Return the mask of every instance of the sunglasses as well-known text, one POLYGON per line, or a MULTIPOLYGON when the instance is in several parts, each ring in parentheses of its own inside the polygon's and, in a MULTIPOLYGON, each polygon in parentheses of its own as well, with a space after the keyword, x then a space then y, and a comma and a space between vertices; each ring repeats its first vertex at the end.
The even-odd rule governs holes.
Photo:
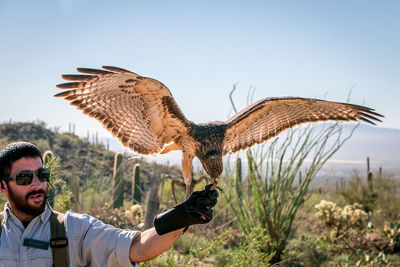
POLYGON ((35 175, 37 176, 40 182, 49 182, 50 174, 50 170, 47 168, 40 168, 35 171, 27 171, 29 170, 22 171, 18 173, 13 177, 11 177, 5 178, 5 181, 15 181, 17 185, 30 185, 35 175))

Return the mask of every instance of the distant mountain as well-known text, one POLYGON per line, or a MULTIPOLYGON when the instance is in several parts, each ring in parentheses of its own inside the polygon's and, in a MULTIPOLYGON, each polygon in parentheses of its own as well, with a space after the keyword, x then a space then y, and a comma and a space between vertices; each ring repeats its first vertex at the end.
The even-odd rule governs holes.
MULTIPOLYGON (((396 129, 380 128, 362 124, 355 131, 352 138, 339 150, 333 158, 335 160, 342 160, 356 163, 359 161, 365 162, 365 158, 369 156, 373 163, 388 169, 399 170, 400 168, 400 130, 396 129)), ((345 132, 350 131, 350 126, 345 126, 345 132)))

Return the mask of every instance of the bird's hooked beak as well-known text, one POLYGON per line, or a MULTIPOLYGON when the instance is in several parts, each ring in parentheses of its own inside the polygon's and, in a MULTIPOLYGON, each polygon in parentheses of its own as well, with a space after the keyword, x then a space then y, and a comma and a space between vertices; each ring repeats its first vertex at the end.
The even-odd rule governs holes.
POLYGON ((211 177, 212 181, 216 181, 218 178, 222 173, 223 169, 222 154, 221 155, 215 154, 217 155, 208 156, 201 158, 199 158, 203 166, 203 167, 210 177, 211 177))

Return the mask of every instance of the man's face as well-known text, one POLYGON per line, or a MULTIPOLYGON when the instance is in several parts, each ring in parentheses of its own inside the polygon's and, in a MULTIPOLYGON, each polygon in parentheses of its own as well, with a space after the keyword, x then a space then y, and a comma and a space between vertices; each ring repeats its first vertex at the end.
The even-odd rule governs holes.
MULTIPOLYGON (((45 210, 47 191, 48 191, 47 182, 41 182, 36 175, 35 175, 30 185, 16 185, 15 181, 9 181, 5 194, 8 195, 8 199, 12 210, 14 214, 18 216, 17 214, 32 216, 36 216, 40 214, 45 210)), ((35 171, 39 168, 42 167, 42 163, 40 157, 32 158, 24 157, 14 162, 11 167, 10 177, 14 177, 18 173, 21 171, 35 171)))

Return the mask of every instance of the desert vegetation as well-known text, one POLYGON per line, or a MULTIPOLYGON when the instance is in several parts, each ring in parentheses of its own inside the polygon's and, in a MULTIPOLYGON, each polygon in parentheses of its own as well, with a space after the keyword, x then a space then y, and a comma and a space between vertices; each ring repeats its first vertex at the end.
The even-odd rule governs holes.
MULTIPOLYGON (((297 128, 256 148, 226 159, 224 175, 219 179, 223 191, 216 207, 213 221, 206 225, 192 226, 167 252, 142 266, 355 266, 400 266, 400 179, 384 171, 361 173, 355 173, 350 177, 345 177, 346 183, 336 187, 310 188, 310 184, 322 166, 342 145, 352 135, 344 136, 340 124, 326 124, 325 128, 312 126, 297 128)), ((183 198, 184 189, 178 185, 182 178, 179 166, 165 166, 108 150, 106 145, 98 143, 95 138, 79 138, 72 133, 60 133, 55 129, 48 129, 43 122, 31 123, 4 123, 0 125, 0 147, 12 141, 23 140, 33 142, 43 151, 52 151, 46 158, 46 164, 52 171, 51 181, 56 191, 50 190, 50 202, 56 210, 63 211, 70 209, 83 213, 87 213, 117 227, 143 230, 151 226, 153 215, 164 208, 173 206, 183 198)), ((193 173, 196 184, 194 190, 201 190, 207 183, 204 172, 193 173)), ((0 202, 4 204, 5 198, 1 195, 0 202)))

